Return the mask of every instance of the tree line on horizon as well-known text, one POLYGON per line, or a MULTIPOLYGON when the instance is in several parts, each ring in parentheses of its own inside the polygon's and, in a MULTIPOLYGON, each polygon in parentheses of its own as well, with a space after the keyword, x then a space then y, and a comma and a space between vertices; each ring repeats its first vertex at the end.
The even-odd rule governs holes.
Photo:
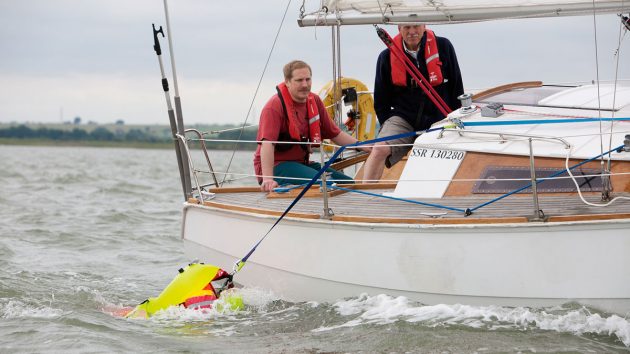
MULTIPOLYGON (((24 124, 14 126, 10 126, 6 128, 0 128, 0 138, 19 139, 37 139, 54 141, 77 142, 99 141, 100 142, 131 142, 163 144, 173 141, 171 137, 166 137, 154 134, 149 131, 136 128, 132 128, 125 131, 121 130, 113 131, 105 127, 97 127, 90 131, 76 127, 72 129, 61 129, 42 127, 36 128, 32 128, 24 124)), ((239 130, 233 130, 211 135, 210 139, 231 140, 239 139, 239 130)), ((230 149, 234 148, 234 142, 206 142, 208 149, 230 149)), ((239 140, 256 140, 257 129, 245 129, 239 140)), ((256 145, 239 143, 238 147, 242 149, 254 149, 256 145)))

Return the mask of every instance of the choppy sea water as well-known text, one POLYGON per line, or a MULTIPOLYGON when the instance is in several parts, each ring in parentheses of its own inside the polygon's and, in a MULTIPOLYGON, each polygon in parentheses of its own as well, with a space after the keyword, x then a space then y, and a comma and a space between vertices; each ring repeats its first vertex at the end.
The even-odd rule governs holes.
MULTIPOLYGON (((549 353, 566 352, 595 353, 630 352, 630 314, 624 318, 571 304, 555 308, 513 308, 494 306, 437 305, 427 306, 399 297, 361 295, 331 303, 292 303, 283 301, 264 288, 246 288, 238 290, 244 298, 246 309, 237 312, 199 311, 171 308, 147 320, 129 320, 111 316, 108 311, 137 303, 160 292, 189 260, 185 257, 180 237, 182 196, 174 151, 164 150, 58 147, 21 147, 0 145, 0 352, 128 352, 301 353, 359 352, 364 353, 549 353)), ((231 171, 251 174, 252 152, 238 152, 231 171)), ((211 155, 216 169, 222 170, 231 153, 214 151, 211 155)))

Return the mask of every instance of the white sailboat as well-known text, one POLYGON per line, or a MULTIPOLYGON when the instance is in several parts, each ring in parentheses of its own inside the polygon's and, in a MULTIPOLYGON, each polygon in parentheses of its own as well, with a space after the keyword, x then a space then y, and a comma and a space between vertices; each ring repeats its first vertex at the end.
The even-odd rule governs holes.
MULTIPOLYGON (((556 86, 545 85, 540 82, 515 83, 480 92, 428 132, 419 136, 407 158, 386 172, 382 183, 312 189, 301 199, 256 250, 235 279, 240 284, 265 288, 288 300, 334 300, 363 293, 401 295, 427 304, 448 303, 539 307, 575 302, 622 315, 630 313, 630 98, 630 81, 556 86)), ((601 13, 628 13, 630 1, 556 1, 552 0, 514 1, 408 1, 323 1, 317 12, 300 14, 298 22, 301 26, 332 26, 337 32, 341 26, 415 22, 430 23, 456 23, 511 18, 568 16, 601 13)), ((182 236, 188 256, 229 269, 273 226, 299 192, 262 194, 257 187, 214 187, 212 200, 204 193, 190 198, 184 203, 182 236)), ((196 166, 190 165, 194 181, 192 191, 199 186, 196 166)))

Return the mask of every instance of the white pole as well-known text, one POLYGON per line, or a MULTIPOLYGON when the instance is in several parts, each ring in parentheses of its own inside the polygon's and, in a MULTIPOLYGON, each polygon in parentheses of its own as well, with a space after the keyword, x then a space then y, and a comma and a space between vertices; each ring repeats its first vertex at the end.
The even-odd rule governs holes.
POLYGON ((169 51, 171 62, 173 77, 174 89, 175 97, 179 97, 179 94, 177 78, 175 61, 173 45, 172 40, 172 30, 170 24, 170 16, 169 16, 167 0, 164 0, 164 8, 166 20, 167 36, 169 51))
POLYGON ((169 51, 171 62, 174 88, 175 97, 174 95, 175 110, 177 122, 177 128, 178 134, 184 138, 182 144, 180 144, 180 152, 182 159, 182 166, 184 170, 184 174, 185 192, 188 197, 192 197, 191 188, 191 182, 189 164, 187 160, 188 156, 185 147, 181 145, 186 143, 182 109, 181 106, 181 102, 179 94, 174 53, 172 38, 172 30, 170 24, 170 17, 169 17, 167 0, 164 0, 164 8, 166 20, 167 34, 166 36, 168 40, 169 47, 169 51))

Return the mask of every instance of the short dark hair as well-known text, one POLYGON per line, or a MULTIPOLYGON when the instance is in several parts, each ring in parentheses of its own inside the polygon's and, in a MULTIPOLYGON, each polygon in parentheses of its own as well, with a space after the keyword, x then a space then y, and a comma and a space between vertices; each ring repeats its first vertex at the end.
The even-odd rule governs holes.
POLYGON ((293 77, 292 76, 293 71, 297 69, 308 68, 312 76, 312 70, 310 66, 305 62, 300 60, 293 60, 285 65, 283 68, 283 72, 285 81, 289 80, 293 77))

